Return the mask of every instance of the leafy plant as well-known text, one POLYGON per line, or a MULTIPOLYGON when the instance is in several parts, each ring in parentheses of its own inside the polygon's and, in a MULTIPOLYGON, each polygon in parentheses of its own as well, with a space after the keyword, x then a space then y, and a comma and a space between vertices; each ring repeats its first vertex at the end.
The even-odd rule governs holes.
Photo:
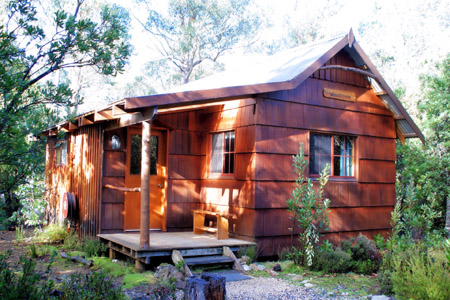
POLYGON ((175 299, 176 297, 175 293, 176 289, 175 283, 176 279, 174 278, 170 278, 166 281, 158 282, 150 289, 149 293, 150 299, 155 300, 164 300, 175 299))
POLYGON ((343 250, 339 247, 328 249, 319 249, 313 259, 313 263, 310 268, 316 271, 322 271, 326 273, 344 273, 350 270, 351 266, 352 259, 351 254, 343 250))
POLYGON ((311 179, 305 177, 305 173, 308 162, 305 158, 305 154, 303 148, 303 144, 300 144, 298 153, 293 158, 293 164, 297 177, 294 189, 291 198, 287 200, 288 211, 292 213, 295 220, 301 231, 298 238, 299 243, 299 247, 292 246, 292 257, 298 264, 311 266, 313 261, 315 245, 319 242, 320 231, 328 229, 328 217, 329 199, 324 199, 323 193, 329 177, 329 165, 327 165, 320 173, 317 191, 315 190, 311 179))
POLYGON ((445 264, 446 259, 442 252, 431 249, 427 250, 420 245, 415 245, 404 251, 395 253, 392 260, 393 264, 392 275, 393 289, 395 293, 399 298, 412 299, 450 299, 450 268, 445 264))
POLYGON ((94 273, 82 274, 72 274, 70 278, 62 283, 61 288, 62 296, 59 298, 64 300, 89 299, 99 300, 108 299, 114 300, 117 299, 123 299, 124 297, 119 287, 115 286, 112 280, 102 273, 92 272, 94 273))
POLYGON ((50 224, 50 225, 43 228, 43 230, 37 232, 36 236, 35 237, 39 242, 52 243, 54 244, 63 242, 68 235, 66 228, 64 226, 57 224, 50 224))
POLYGON ((257 260, 258 256, 258 251, 257 246, 250 246, 248 247, 240 247, 239 251, 238 252, 238 257, 247 256, 249 257, 251 262, 255 262, 257 260))
POLYGON ((79 250, 80 248, 80 241, 78 236, 76 232, 74 231, 72 231, 65 237, 64 242, 62 248, 66 250, 79 250))
POLYGON ((104 254, 108 248, 105 244, 101 242, 97 239, 92 237, 86 237, 82 239, 81 246, 81 250, 85 252, 87 256, 100 256, 104 254))
POLYGON ((32 260, 21 257, 19 262, 22 266, 22 273, 16 273, 10 269, 6 261, 7 256, 0 254, 0 299, 10 300, 15 299, 28 299, 32 300, 47 299, 54 286, 53 280, 41 282, 41 277, 35 270, 36 263, 32 260))

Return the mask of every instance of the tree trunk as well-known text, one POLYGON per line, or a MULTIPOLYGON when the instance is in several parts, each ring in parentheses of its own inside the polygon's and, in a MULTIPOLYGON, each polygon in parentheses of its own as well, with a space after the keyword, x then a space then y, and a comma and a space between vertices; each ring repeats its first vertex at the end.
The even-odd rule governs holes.
POLYGON ((141 168, 141 195, 140 218, 140 249, 149 249, 149 203, 150 193, 149 189, 150 181, 150 151, 151 129, 151 121, 143 121, 142 124, 142 145, 141 168))
POLYGON ((188 278, 186 282, 184 300, 207 300, 211 299, 220 300, 226 300, 226 281, 225 277, 220 276, 208 275, 201 275, 200 277, 196 276, 188 278))

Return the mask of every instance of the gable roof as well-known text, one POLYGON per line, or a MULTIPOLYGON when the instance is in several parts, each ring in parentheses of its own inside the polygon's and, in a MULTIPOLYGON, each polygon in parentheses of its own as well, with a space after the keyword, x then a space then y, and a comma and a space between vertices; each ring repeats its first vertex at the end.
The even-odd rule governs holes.
POLYGON ((354 38, 352 30, 347 34, 310 45, 294 48, 267 58, 267 59, 251 66, 247 66, 235 71, 221 73, 180 86, 165 94, 125 98, 125 109, 132 110, 148 106, 168 107, 198 103, 208 100, 229 98, 295 88, 310 76, 341 50, 347 52, 354 61, 356 66, 366 77, 371 84, 374 91, 394 116, 397 128, 402 138, 418 137, 424 142, 424 136, 404 108, 398 99, 354 38))
POLYGON ((107 120, 123 113, 139 111, 146 108, 155 107, 160 109, 205 103, 211 103, 280 90, 287 90, 295 88, 299 85, 339 52, 343 50, 348 53, 355 63, 356 68, 349 68, 364 75, 371 84, 374 91, 387 108, 394 114, 397 130, 397 135, 399 139, 418 137, 424 142, 424 136, 380 74, 354 38, 352 30, 348 34, 339 36, 312 44, 291 49, 269 57, 258 63, 244 66, 238 70, 224 72, 177 87, 168 93, 137 97, 131 97, 120 100, 103 109, 84 114, 74 119, 78 119, 78 126, 88 125, 93 123, 107 120), (116 115, 114 109, 124 109, 116 115))

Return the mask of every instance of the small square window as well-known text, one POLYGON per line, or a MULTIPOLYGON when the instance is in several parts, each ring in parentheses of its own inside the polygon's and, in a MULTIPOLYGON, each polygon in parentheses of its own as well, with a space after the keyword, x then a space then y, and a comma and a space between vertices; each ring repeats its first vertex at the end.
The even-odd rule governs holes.
POLYGON ((318 175, 325 168, 326 164, 329 164, 331 168, 330 173, 331 176, 348 177, 354 176, 354 137, 333 135, 326 135, 310 134, 310 158, 309 171, 310 175, 318 175))

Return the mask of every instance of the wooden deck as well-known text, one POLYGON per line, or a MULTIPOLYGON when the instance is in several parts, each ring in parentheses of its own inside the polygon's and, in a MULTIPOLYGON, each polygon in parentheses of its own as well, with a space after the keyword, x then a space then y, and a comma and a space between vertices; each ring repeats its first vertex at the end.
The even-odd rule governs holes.
POLYGON ((245 247, 254 246, 256 243, 231 238, 218 240, 214 235, 205 234, 199 235, 195 235, 191 232, 150 232, 150 249, 139 249, 139 233, 98 234, 98 236, 102 241, 106 242, 110 250, 119 252, 149 265, 151 257, 160 257, 165 256, 170 257, 173 250, 177 250, 184 256, 211 255, 221 255, 224 247, 228 247, 234 252, 238 251, 240 247, 245 247))

